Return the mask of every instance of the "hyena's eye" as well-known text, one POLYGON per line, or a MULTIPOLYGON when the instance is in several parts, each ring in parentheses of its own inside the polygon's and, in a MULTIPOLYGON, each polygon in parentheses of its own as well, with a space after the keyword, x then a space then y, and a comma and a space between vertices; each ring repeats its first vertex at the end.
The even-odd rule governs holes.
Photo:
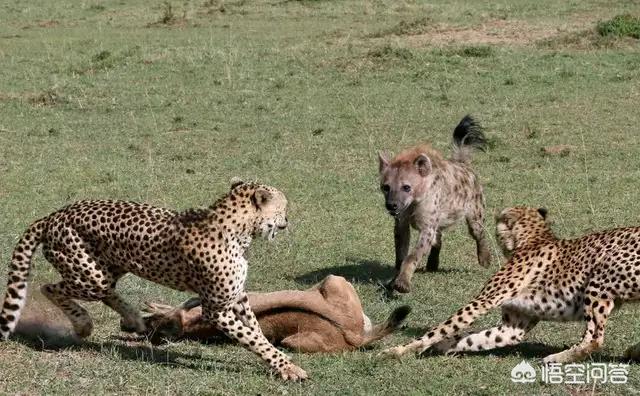
POLYGON ((386 193, 388 193, 390 190, 390 186, 387 184, 385 184, 381 186, 381 190, 386 193))
POLYGON ((403 191, 406 192, 410 192, 411 190, 411 186, 409 185, 403 185, 402 188, 403 191))

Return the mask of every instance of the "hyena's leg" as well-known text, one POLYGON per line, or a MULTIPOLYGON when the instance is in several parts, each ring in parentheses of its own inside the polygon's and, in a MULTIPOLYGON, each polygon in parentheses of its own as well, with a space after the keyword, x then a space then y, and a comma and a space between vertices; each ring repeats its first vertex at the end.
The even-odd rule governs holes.
POLYGON ((538 320, 524 315, 510 308, 502 308, 502 325, 466 335, 458 335, 435 344, 433 348, 440 352, 447 354, 461 352, 489 350, 491 349, 513 345, 520 343, 526 334, 537 324, 538 320))
POLYGON ((411 288, 411 279, 418 265, 422 260, 425 254, 429 253, 436 240, 437 230, 430 228, 421 230, 415 250, 406 257, 402 263, 401 267, 392 284, 393 289, 401 293, 408 293, 411 288))
POLYGON ((587 326, 581 342, 564 351, 554 354, 548 356, 543 359, 543 363, 567 363, 582 360, 601 348, 604 342, 604 329, 609 315, 614 307, 614 300, 598 298, 601 295, 596 291, 590 296, 587 287, 587 293, 588 297, 585 298, 584 313, 585 320, 587 321, 587 326))
POLYGON ((436 240, 434 244, 431 248, 427 261, 426 267, 425 268, 427 272, 433 272, 437 271, 439 264, 439 256, 442 245, 442 232, 439 230, 436 235, 436 240))
POLYGON ((484 232, 484 216, 482 207, 478 207, 466 216, 466 220, 469 232, 476 242, 478 263, 483 267, 489 267, 491 259, 491 255, 487 239, 484 232))
POLYGON ((223 332, 230 338, 240 343, 244 346, 260 356, 275 371, 285 380, 302 380, 307 378, 306 372, 292 363, 287 355, 275 348, 264 336, 252 311, 248 305, 248 298, 245 293, 239 301, 237 307, 233 305, 225 307, 222 307, 214 303, 204 295, 201 296, 203 312, 203 318, 215 324, 217 328, 223 332), (244 314, 238 315, 235 313, 244 311, 244 314))
POLYGON ((408 254, 409 247, 410 241, 410 226, 409 222, 405 219, 401 219, 395 218, 394 232, 395 254, 395 265, 396 271, 400 270, 401 266, 408 254))

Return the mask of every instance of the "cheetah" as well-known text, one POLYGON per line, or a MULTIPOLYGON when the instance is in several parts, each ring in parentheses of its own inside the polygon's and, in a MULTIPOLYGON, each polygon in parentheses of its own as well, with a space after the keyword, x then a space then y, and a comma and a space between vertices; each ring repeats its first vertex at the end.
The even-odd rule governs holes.
POLYGON ((385 199, 385 205, 388 212, 395 220, 394 231, 396 275, 389 286, 400 293, 409 293, 411 286, 411 278, 425 255, 428 255, 426 271, 436 271, 439 264, 439 255, 442 243, 442 232, 464 217, 470 233, 476 242, 478 263, 485 268, 490 265, 491 254, 484 233, 484 212, 485 202, 482 187, 478 178, 470 166, 471 154, 474 148, 484 150, 487 143, 481 125, 468 114, 462 119, 453 131, 453 154, 450 160, 445 159, 440 153, 426 144, 406 149, 390 160, 384 153, 379 153, 380 186, 385 199), (415 249, 409 254, 410 234, 411 226, 420 232, 415 249))
POLYGON ((208 208, 178 212, 135 202, 101 200, 76 202, 33 223, 19 240, 12 256, 5 299, 0 316, 0 340, 6 340, 15 328, 25 301, 32 256, 38 246, 42 245, 43 255, 62 276, 60 283, 43 285, 40 290, 48 299, 62 310, 71 322, 76 334, 83 338, 91 334, 93 326, 88 312, 73 300, 101 301, 120 315, 123 330, 144 333, 145 325, 140 313, 124 301, 115 290, 117 281, 128 272, 140 277, 177 290, 196 292, 202 303, 203 319, 212 323, 225 334, 257 354, 284 380, 304 380, 308 375, 265 338, 251 309, 244 288, 248 265, 244 255, 254 237, 259 236, 272 240, 279 231, 288 227, 286 196, 274 187, 233 179, 230 191, 208 208))
MULTIPOLYGON (((539 320, 556 321, 586 321, 586 328, 582 340, 569 349, 544 357, 543 363, 566 363, 582 360, 601 348, 604 340, 604 327, 616 301, 640 300, 640 227, 615 229, 589 234, 573 240, 558 239, 551 230, 546 220, 547 211, 543 208, 516 207, 503 210, 496 218, 497 238, 509 261, 486 283, 478 296, 444 322, 429 330, 423 337, 405 345, 387 349, 384 354, 397 357, 409 352, 421 353, 432 347, 437 352, 451 353, 486 350, 518 344, 539 320), (502 311, 502 325, 474 333, 462 333, 478 318, 499 305, 502 311)), ((628 349, 625 356, 634 359, 640 357, 640 343, 628 349)))

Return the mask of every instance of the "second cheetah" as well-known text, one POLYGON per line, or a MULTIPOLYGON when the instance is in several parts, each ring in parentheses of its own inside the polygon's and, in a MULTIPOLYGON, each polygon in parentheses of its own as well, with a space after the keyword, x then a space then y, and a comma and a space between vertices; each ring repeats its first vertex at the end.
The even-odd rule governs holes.
MULTIPOLYGON (((586 328, 582 340, 571 348, 544 358, 544 363, 566 363, 584 359, 603 346, 605 325, 616 301, 640 300, 640 227, 620 228, 594 233, 572 240, 557 239, 546 222, 547 210, 524 207, 506 208, 497 218, 497 237, 509 260, 484 286, 479 295, 444 322, 432 328, 421 338, 405 345, 385 350, 384 355, 400 356, 409 352, 421 353, 430 348, 447 353, 485 350, 517 344, 541 320, 565 321, 572 320, 585 320, 586 328), (463 333, 476 319, 496 307, 502 308, 502 324, 490 329, 468 334, 463 333)), ((640 357, 640 343, 627 350, 626 357, 635 359, 640 357)))

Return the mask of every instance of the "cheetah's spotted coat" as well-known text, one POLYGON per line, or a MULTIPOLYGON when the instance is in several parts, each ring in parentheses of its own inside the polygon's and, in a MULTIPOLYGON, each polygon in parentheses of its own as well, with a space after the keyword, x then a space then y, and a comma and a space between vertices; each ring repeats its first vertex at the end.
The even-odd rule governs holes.
POLYGON ((0 316, 0 339, 7 339, 14 329, 25 301, 31 258, 40 243, 44 256, 62 276, 62 282, 41 286, 42 293, 65 313, 79 336, 86 337, 92 332, 92 322, 88 312, 73 300, 102 301, 122 316, 123 329, 139 332, 146 330, 138 311, 122 300, 115 290, 116 283, 125 273, 130 273, 174 289, 198 293, 202 301, 204 319, 212 322, 227 335, 256 353, 285 379, 305 379, 307 374, 265 339, 251 309, 244 288, 248 265, 244 255, 254 236, 259 235, 272 239, 279 230, 287 226, 286 211, 287 201, 283 193, 271 187, 252 183, 234 182, 230 192, 209 208, 178 213, 144 204, 120 201, 81 201, 70 205, 32 224, 19 241, 13 253, 8 280, 7 292, 0 316))
MULTIPOLYGON (((430 330, 421 338, 408 344, 385 350, 386 355, 400 356, 408 352, 422 352, 432 347, 438 351, 447 353, 484 350, 516 344, 541 320, 584 320, 587 324, 582 340, 569 349, 546 357, 543 361, 562 363, 581 360, 602 347, 604 339, 604 327, 616 301, 640 300, 640 228, 619 228, 591 234, 572 240, 557 239, 546 223, 546 210, 521 207, 504 209, 497 220, 497 236, 504 250, 510 257, 507 263, 487 282, 478 296, 448 319, 430 330), (471 334, 462 333, 479 317, 498 305, 502 308, 502 325, 471 334)), ((640 344, 627 349, 627 357, 640 358, 640 344)))

